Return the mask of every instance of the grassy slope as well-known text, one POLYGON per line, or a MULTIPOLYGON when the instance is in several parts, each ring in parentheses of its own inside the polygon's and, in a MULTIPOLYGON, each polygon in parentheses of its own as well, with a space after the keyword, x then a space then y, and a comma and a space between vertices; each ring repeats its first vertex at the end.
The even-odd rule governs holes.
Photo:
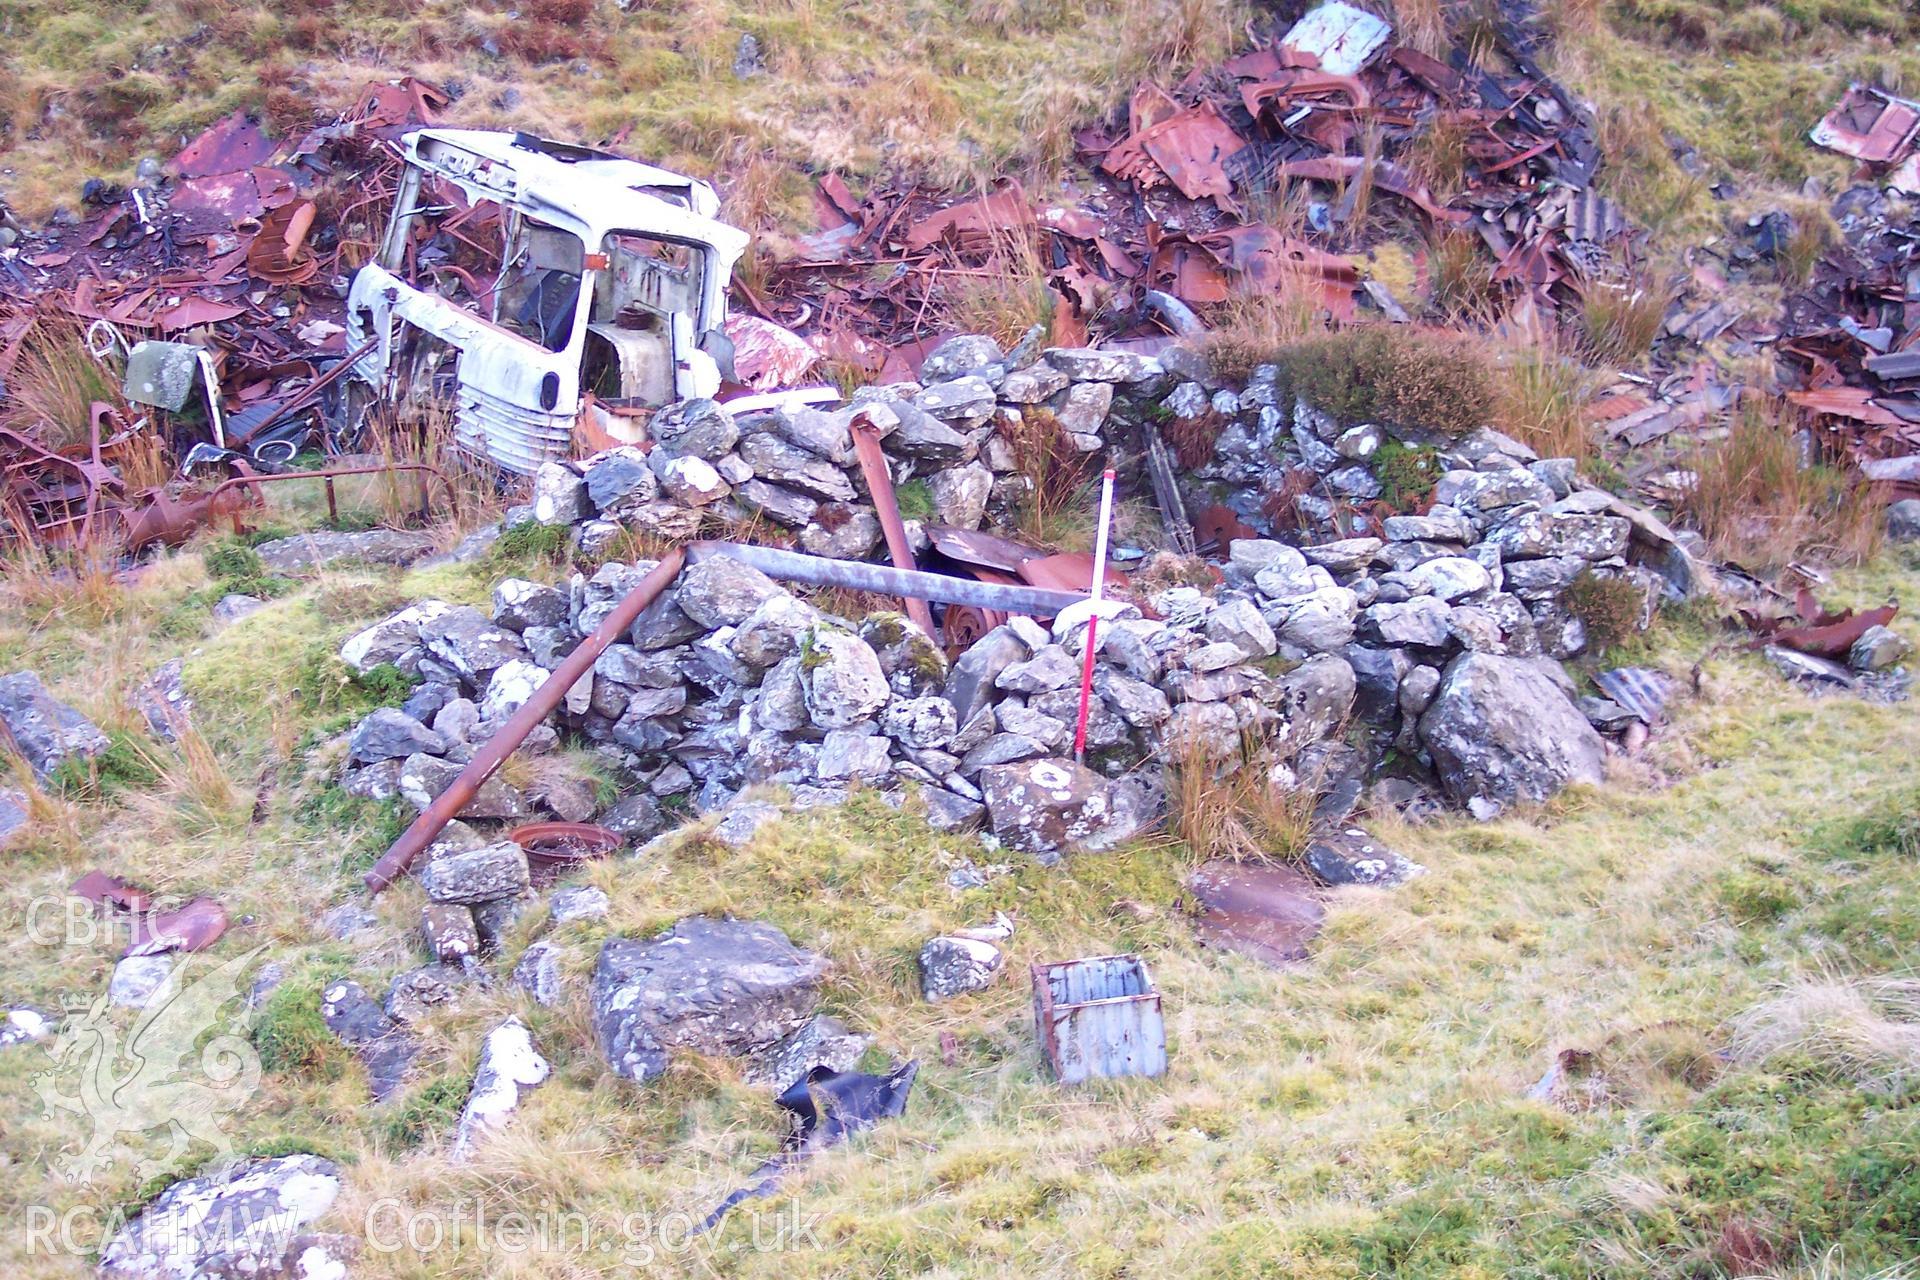
MULTIPOLYGON (((1819 1055, 1724 1062, 1729 1021, 1798 974, 1909 972, 1920 933, 1920 864, 1849 815, 1910 816, 1919 732, 1912 709, 1800 698, 1751 657, 1723 652, 1705 662, 1708 697, 1681 709, 1679 732, 1604 794, 1573 796, 1535 817, 1384 832, 1432 871, 1409 887, 1340 894, 1312 964, 1284 974, 1198 949, 1170 905, 1186 858, 1179 847, 1145 845, 1050 872, 1028 867, 962 896, 943 885, 949 856, 993 856, 870 801, 781 823, 738 854, 697 842, 652 863, 617 862, 592 873, 616 902, 611 919, 561 930, 573 975, 584 976, 602 934, 642 933, 691 910, 769 918, 836 962, 827 1003, 893 1055, 925 1064, 909 1113, 791 1184, 823 1247, 797 1255, 756 1255, 744 1221, 719 1236, 711 1272, 730 1275, 1643 1275, 1733 1275, 1722 1240, 1745 1229, 1778 1245, 1781 1269, 1825 1257, 1829 1274, 1865 1274, 1915 1252, 1920 1210, 1905 1174, 1920 1136, 1913 1095, 1875 1096, 1819 1055), (1166 996, 1174 1062, 1167 1079, 1062 1091, 1043 1079, 1032 1049, 1023 969, 1029 960, 1126 949, 1145 953, 1166 996), (1019 916, 1008 981, 982 997, 938 1008, 916 999, 912 958, 924 937, 999 909, 1019 916), (1598 1052, 1607 1100, 1570 1111, 1523 1098, 1555 1053, 1571 1046, 1598 1052), (937 1049, 942 1031, 958 1037, 952 1066, 937 1049)), ((381 899, 382 940, 357 960, 314 924, 392 830, 383 814, 329 798, 307 746, 365 702, 304 661, 403 594, 480 595, 488 573, 331 574, 213 639, 180 598, 205 578, 192 554, 165 562, 106 616, 12 606, 0 619, 0 667, 30 665, 108 724, 129 724, 118 695, 150 661, 182 652, 219 765, 211 773, 149 744, 157 769, 101 800, 53 806, 9 868, 6 919, 92 865, 135 872, 166 890, 216 892, 255 923, 222 943, 223 956, 264 941, 294 972, 255 1030, 270 1068, 258 1098, 230 1126, 245 1149, 318 1148, 353 1165, 335 1227, 351 1231, 372 1203, 582 1213, 604 1233, 630 1214, 701 1213, 776 1148, 780 1116, 723 1062, 683 1061, 651 1089, 620 1084, 601 1071, 581 1006, 544 1012, 497 993, 436 1024, 420 1080, 402 1104, 370 1109, 359 1069, 317 1026, 315 992, 354 963, 370 988, 416 962, 411 885, 381 899), (484 1028, 509 1007, 525 1015, 559 1070, 509 1134, 467 1170, 449 1170, 442 1151, 484 1028), (263 768, 279 777, 262 823, 248 825, 263 768)), ((65 1187, 46 1168, 75 1126, 42 1117, 30 1083, 45 1061, 33 1048, 0 1056, 4 1210, 137 1200, 135 1174, 119 1168, 95 1189, 65 1187)), ((52 1002, 103 990, 112 956, 105 944, 61 950, 9 936, 0 949, 7 998, 52 1002)), ((360 1265, 368 1275, 606 1275, 608 1259, 576 1251, 517 1258, 455 1252, 374 1254, 360 1265)), ((1844 584, 1856 604, 1920 587, 1920 565, 1883 565, 1844 584)), ((1654 645, 1657 660, 1683 672, 1707 641, 1681 629, 1654 645)), ((79 1263, 27 1257, 18 1274, 78 1275, 79 1263)))

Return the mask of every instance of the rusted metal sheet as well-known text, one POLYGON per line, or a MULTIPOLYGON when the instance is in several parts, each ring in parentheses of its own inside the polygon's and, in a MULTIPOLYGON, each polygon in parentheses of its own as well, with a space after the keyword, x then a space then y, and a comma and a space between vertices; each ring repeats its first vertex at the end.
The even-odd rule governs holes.
POLYGON ((819 352, 806 340, 791 330, 760 317, 744 313, 731 313, 723 329, 734 345, 733 367, 735 380, 745 386, 760 390, 773 390, 792 386, 800 382, 819 361, 819 352))
POLYGON ((224 934, 229 924, 228 914, 223 905, 213 898, 195 898, 177 910, 137 913, 132 922, 132 937, 124 955, 150 955, 176 951, 195 952, 208 948, 224 934))
POLYGON ((253 276, 278 284, 300 284, 312 279, 320 269, 318 260, 305 244, 314 224, 318 208, 312 200, 297 200, 283 205, 263 217, 260 229, 247 253, 247 265, 253 276))
POLYGON ((1920 102, 1899 98, 1869 85, 1852 84, 1836 105, 1811 131, 1810 138, 1815 144, 1873 164, 1891 164, 1905 157, 1920 134, 1920 102))
POLYGON ((1149 124, 1115 146, 1101 159, 1101 167, 1115 176, 1147 189, 1169 182, 1189 199, 1212 198, 1231 209, 1232 182, 1226 164, 1248 144, 1227 122, 1210 102, 1179 111, 1149 124))
POLYGON ((1651 727, 1664 721, 1665 708, 1675 689, 1676 682, 1664 673, 1649 668, 1635 667, 1622 667, 1596 673, 1592 678, 1596 687, 1606 696, 1651 727))
POLYGON ((1114 955, 1032 965, 1031 970, 1036 1034, 1046 1059, 1061 1084, 1078 1084, 1096 1078, 1164 1075, 1168 1062, 1162 1003, 1143 960, 1136 955, 1114 955))
POLYGON ((991 246, 994 239, 1032 227, 1033 212, 1023 189, 1017 182, 993 194, 945 207, 916 222, 906 233, 905 244, 909 251, 923 251, 938 243, 949 242, 962 246, 991 246))
POLYGON ((175 175, 185 180, 237 173, 265 163, 274 155, 278 145, 266 136, 259 124, 237 111, 206 129, 176 155, 171 166, 175 175))
POLYGON ((1786 617, 1758 615, 1742 610, 1740 616, 1754 636, 1751 646, 1757 648, 1770 644, 1823 658, 1844 659, 1854 643, 1871 627, 1886 625, 1898 614, 1898 605, 1888 605, 1858 613, 1848 609, 1836 613, 1823 610, 1810 591, 1803 586, 1796 594, 1794 616, 1786 617))
POLYGON ((1186 884, 1195 909, 1194 928, 1201 941, 1210 946, 1247 954, 1271 966, 1285 966, 1310 958, 1310 943, 1319 934, 1326 912, 1311 881, 1290 866, 1253 864, 1214 858, 1194 871, 1186 884))

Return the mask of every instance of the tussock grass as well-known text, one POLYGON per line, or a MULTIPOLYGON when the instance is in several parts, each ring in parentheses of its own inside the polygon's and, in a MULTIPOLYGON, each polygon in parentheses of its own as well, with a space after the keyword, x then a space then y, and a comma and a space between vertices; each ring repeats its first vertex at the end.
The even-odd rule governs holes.
POLYGON ((1276 775, 1269 767, 1270 756, 1262 742, 1251 739, 1243 745, 1240 758, 1223 764, 1210 760, 1199 742, 1187 741, 1168 779, 1169 828, 1199 862, 1214 858, 1253 862, 1292 862, 1304 856, 1313 828, 1313 810, 1319 794, 1310 780, 1296 780, 1287 772, 1276 775))
POLYGON ((1860 563, 1875 553, 1884 535, 1883 502, 1855 474, 1803 458, 1795 433, 1799 422, 1782 403, 1748 388, 1731 416, 1725 438, 1699 446, 1686 461, 1697 479, 1678 504, 1679 514, 1706 535, 1723 555, 1744 564, 1774 566, 1806 554, 1847 563, 1860 563))
POLYGON ((1595 376, 1576 361, 1548 346, 1533 346, 1514 351, 1501 369, 1494 419, 1500 429, 1534 448, 1543 457, 1571 457, 1584 465, 1594 452, 1593 430, 1584 409, 1595 388, 1595 376))
POLYGON ((1920 979, 1822 974, 1795 977, 1773 995, 1737 1016, 1730 1027, 1730 1051, 1737 1061, 1757 1063, 1788 1056, 1812 1061, 1836 1077, 1883 1092, 1895 1092, 1920 1073, 1920 979))

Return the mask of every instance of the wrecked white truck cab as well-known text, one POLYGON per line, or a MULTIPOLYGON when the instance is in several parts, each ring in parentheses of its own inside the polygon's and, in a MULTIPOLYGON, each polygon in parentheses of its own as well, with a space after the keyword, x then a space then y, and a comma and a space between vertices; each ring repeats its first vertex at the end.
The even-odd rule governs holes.
POLYGON ((406 167, 379 255, 353 277, 346 313, 348 350, 379 340, 356 364, 354 374, 373 396, 401 402, 427 399, 450 405, 459 447, 522 475, 573 452, 576 433, 596 445, 638 436, 629 412, 716 393, 731 370, 731 345, 723 334, 731 271, 750 241, 746 233, 717 219, 719 199, 707 183, 608 154, 512 133, 425 128, 403 138, 406 167))

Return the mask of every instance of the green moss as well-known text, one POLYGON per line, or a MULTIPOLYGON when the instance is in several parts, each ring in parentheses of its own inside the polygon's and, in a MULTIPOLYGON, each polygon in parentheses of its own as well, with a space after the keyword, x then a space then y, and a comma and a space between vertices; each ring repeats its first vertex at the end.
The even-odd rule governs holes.
POLYGON ((1790 881, 1778 875, 1749 870, 1731 873, 1721 878, 1718 897, 1736 924, 1749 925, 1773 922, 1801 904, 1801 896, 1790 881))
POLYGON ((1387 440, 1374 452, 1367 465, 1381 486, 1381 500, 1397 509, 1405 509, 1425 499, 1436 485, 1441 469, 1437 450, 1429 446, 1409 445, 1397 440, 1387 440))
POLYGON ((321 1011, 322 993, 331 980, 311 965, 282 981, 269 995, 255 1015, 250 1034, 264 1072, 310 1080, 332 1081, 339 1078, 352 1058, 346 1046, 326 1027, 321 1011))
POLYGON ((903 520, 930 520, 934 518, 936 510, 928 485, 923 480, 914 480, 898 487, 895 493, 897 507, 903 520))
POLYGON ((294 587, 290 580, 269 573, 259 554, 249 542, 232 536, 207 548, 202 553, 202 560, 214 583, 203 592, 195 594, 211 604, 228 594, 242 594, 268 600, 285 594, 294 587))
POLYGON ((547 525, 532 521, 524 521, 504 529, 494 543, 489 556, 490 563, 496 567, 530 563, 556 565, 567 563, 570 552, 570 527, 562 525, 547 525))
POLYGON ((125 790, 150 787, 160 779, 156 764, 146 748, 129 734, 116 730, 108 732, 109 743, 105 750, 92 757, 73 756, 63 761, 50 772, 47 785, 58 794, 71 799, 103 799, 125 790))
POLYGON ((450 1132, 465 1104, 472 1087, 466 1079, 452 1075, 443 1075, 427 1082, 407 1095, 404 1101, 389 1114, 383 1126, 388 1143, 397 1151, 406 1151, 439 1134, 450 1132))

